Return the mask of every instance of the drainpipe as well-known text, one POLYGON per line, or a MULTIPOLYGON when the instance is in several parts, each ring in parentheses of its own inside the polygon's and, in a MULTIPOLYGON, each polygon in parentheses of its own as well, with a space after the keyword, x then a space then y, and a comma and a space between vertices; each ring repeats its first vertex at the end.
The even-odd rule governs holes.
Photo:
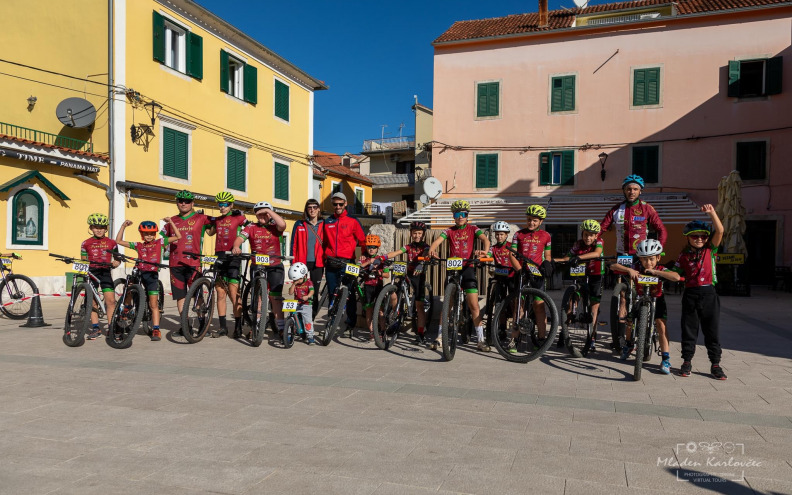
POLYGON ((539 0, 539 28, 543 28, 548 26, 548 0, 539 0))
POLYGON ((116 232, 115 211, 113 194, 115 181, 115 163, 114 140, 114 104, 113 100, 115 95, 114 84, 114 66, 113 62, 114 40, 114 12, 113 8, 114 0, 108 0, 108 117, 109 163, 109 186, 106 194, 108 199, 109 205, 110 232, 116 232))

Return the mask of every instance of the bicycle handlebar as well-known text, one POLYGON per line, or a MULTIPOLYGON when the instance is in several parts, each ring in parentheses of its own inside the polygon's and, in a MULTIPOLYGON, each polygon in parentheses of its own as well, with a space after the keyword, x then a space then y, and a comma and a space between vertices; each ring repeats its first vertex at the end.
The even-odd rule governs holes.
POLYGON ((112 263, 100 262, 93 262, 79 258, 77 258, 51 253, 47 254, 52 257, 57 258, 58 260, 68 264, 69 263, 81 262, 88 263, 95 266, 113 268, 112 263))
POLYGON ((110 250, 105 251, 110 252, 115 260, 123 262, 132 262, 136 264, 146 264, 159 267, 160 268, 167 268, 170 266, 163 264, 144 260, 141 258, 130 257, 130 256, 110 250))

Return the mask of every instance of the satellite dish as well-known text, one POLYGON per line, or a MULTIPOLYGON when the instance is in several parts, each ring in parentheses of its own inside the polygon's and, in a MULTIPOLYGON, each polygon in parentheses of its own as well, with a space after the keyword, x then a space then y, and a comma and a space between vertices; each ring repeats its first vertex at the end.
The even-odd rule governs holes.
POLYGON ((90 102, 84 99, 74 97, 65 99, 59 103, 56 109, 56 116, 60 122, 69 127, 80 128, 84 128, 93 124, 96 118, 96 109, 90 102))
POLYGON ((437 178, 433 177, 428 177, 423 183, 423 189, 425 194, 431 199, 438 199, 442 194, 442 184, 437 178))
POLYGON ((578 8, 585 8, 589 2, 589 0, 573 0, 575 4, 578 8))
POLYGON ((429 202, 429 199, 427 195, 426 194, 422 194, 420 197, 420 199, 421 203, 426 204, 430 203, 429 202))

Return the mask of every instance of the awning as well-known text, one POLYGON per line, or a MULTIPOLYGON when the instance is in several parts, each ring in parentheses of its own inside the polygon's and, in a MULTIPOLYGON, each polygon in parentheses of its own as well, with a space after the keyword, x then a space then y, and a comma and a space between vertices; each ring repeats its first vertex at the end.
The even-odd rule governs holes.
POLYGON ((70 160, 66 160, 46 155, 27 152, 22 152, 18 150, 0 145, 0 157, 7 157, 35 163, 41 163, 63 167, 93 173, 99 172, 100 168, 89 164, 70 160))
POLYGON ((31 170, 1 185, 0 186, 0 192, 6 192, 20 184, 22 184, 32 179, 37 178, 57 196, 62 200, 67 200, 71 199, 67 196, 51 182, 47 179, 37 170, 31 170))
MULTIPOLYGON (((547 208, 547 218, 544 223, 555 225, 575 225, 588 218, 601 220, 614 205, 625 199, 620 193, 611 195, 576 195, 548 197, 519 197, 504 199, 469 199, 471 206, 471 222, 487 226, 497 221, 505 221, 512 224, 522 225, 525 221, 525 211, 528 205, 539 204, 547 208)), ((654 194, 647 193, 641 195, 641 199, 649 203, 655 208, 664 224, 685 224, 692 220, 705 218, 698 206, 683 193, 654 194)), ((453 225, 453 219, 450 209, 451 203, 460 198, 444 199, 400 219, 398 224, 407 224, 413 221, 422 221, 435 227, 453 225)))

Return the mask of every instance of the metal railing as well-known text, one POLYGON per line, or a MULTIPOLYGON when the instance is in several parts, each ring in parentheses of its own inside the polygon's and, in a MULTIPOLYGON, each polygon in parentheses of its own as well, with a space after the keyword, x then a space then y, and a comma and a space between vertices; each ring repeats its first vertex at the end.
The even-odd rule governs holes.
POLYGON ((415 136, 403 136, 401 137, 396 137, 379 139, 365 140, 363 146, 363 152, 381 150, 385 151, 396 150, 411 149, 415 147, 415 136))
POLYGON ((6 123, 0 121, 0 133, 18 138, 79 151, 93 152, 93 144, 87 141, 82 140, 59 135, 6 123))
POLYGON ((379 205, 370 203, 357 203, 351 206, 351 211, 353 214, 364 215, 381 215, 382 213, 379 205))

